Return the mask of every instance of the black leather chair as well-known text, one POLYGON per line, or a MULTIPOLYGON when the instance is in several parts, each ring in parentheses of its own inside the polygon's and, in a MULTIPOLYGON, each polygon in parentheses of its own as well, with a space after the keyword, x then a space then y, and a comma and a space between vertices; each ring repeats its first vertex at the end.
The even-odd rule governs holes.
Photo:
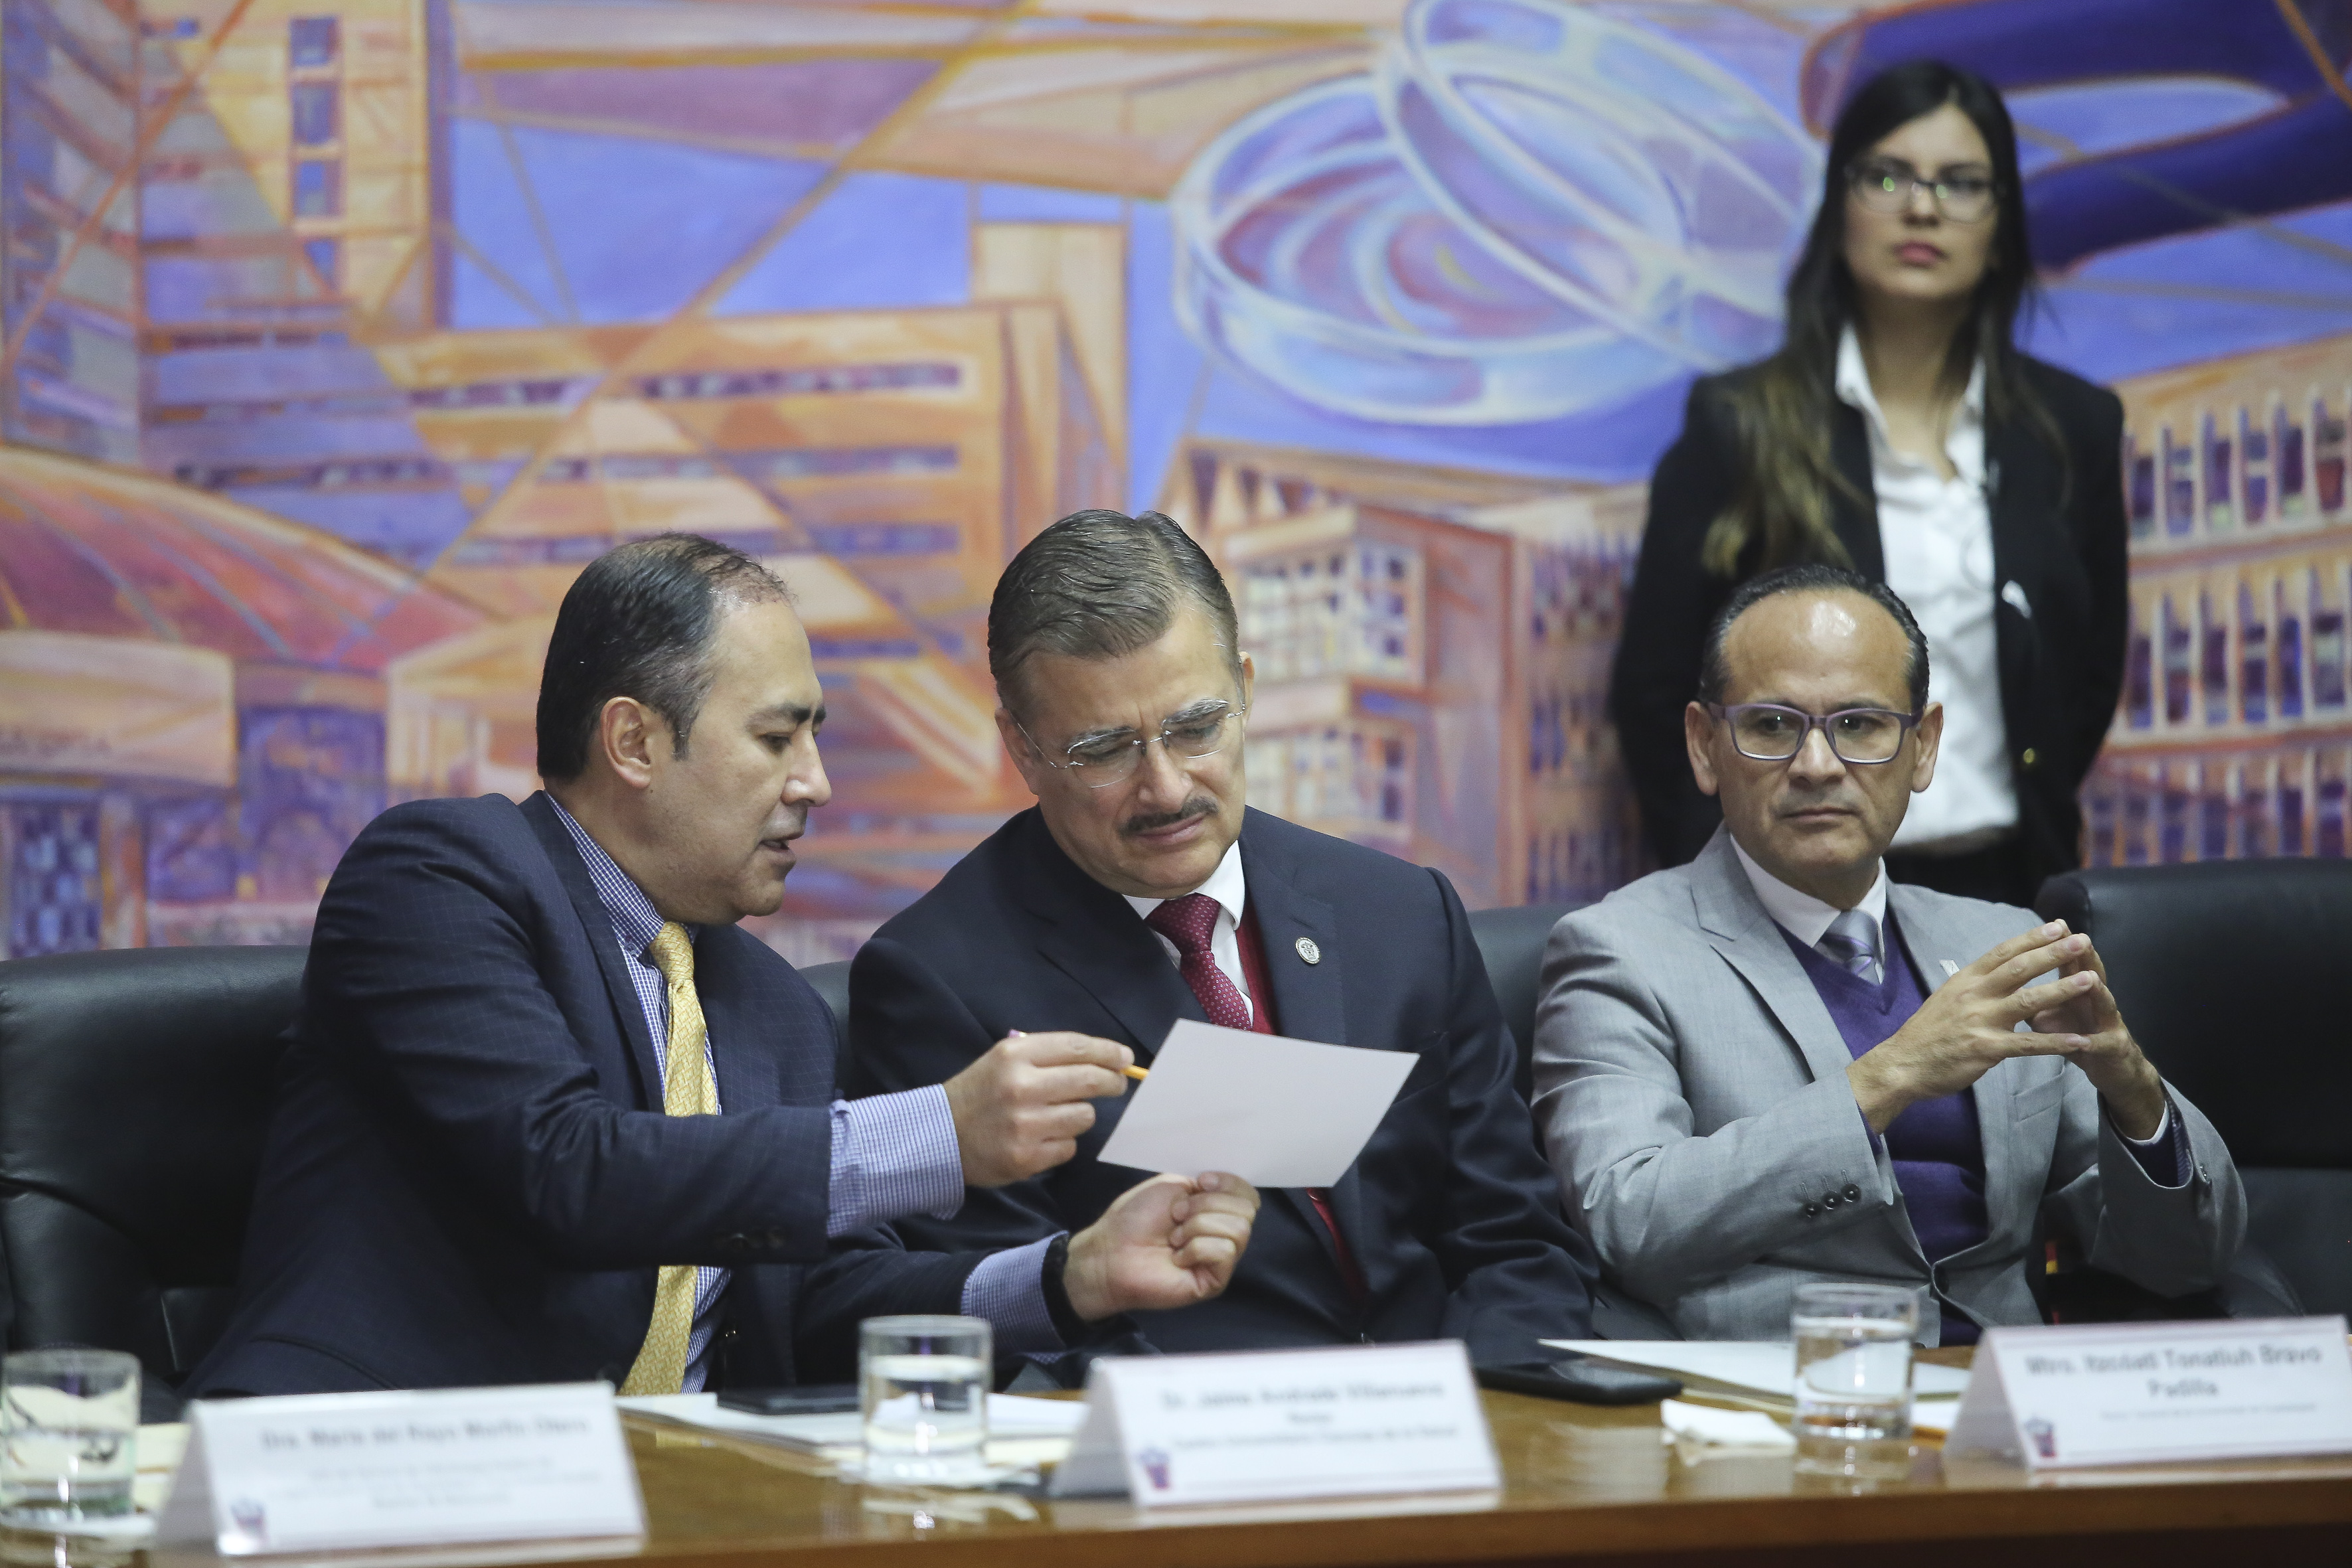
POLYGON ((1505 1020, 1512 1031, 1518 1057, 1515 1079, 1522 1098, 1531 1101, 1533 1036, 1542 956, 1550 931, 1561 917, 1584 905, 1574 903, 1487 909, 1471 912, 1470 925, 1505 1020))
POLYGON ((297 1013, 305 948, 165 948, 29 958, 0 963, 0 1315, 9 1349, 70 1342, 140 1354, 151 1385, 174 1384, 194 1366, 225 1325, 268 1121, 282 1035, 297 1013))
POLYGON ((2045 881, 2035 909, 2093 936, 2136 1038, 2154 1064, 2213 1121, 2242 1174, 2249 1203, 2249 1240, 2284 1274, 2307 1312, 2352 1312, 2352 862, 2284 858, 2077 871, 2045 881))
POLYGON ((830 1009, 835 1022, 837 1043, 845 1049, 849 1012, 848 990, 851 964, 847 960, 802 967, 799 972, 813 986, 830 1009))

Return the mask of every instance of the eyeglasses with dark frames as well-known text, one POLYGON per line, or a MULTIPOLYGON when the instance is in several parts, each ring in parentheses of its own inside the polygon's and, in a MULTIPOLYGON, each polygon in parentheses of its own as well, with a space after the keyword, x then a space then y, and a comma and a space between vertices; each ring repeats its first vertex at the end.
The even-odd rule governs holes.
POLYGON ((1736 749, 1744 756, 1758 761, 1786 762, 1798 755, 1812 728, 1820 728, 1835 756, 1849 764, 1875 765, 1895 760, 1907 733, 1917 722, 1920 715, 1874 708, 1852 708, 1817 716, 1793 707, 1769 703, 1724 704, 1705 704, 1709 715, 1728 724, 1736 749))
POLYGON ((1120 783, 1136 773, 1145 748, 1157 741, 1171 756, 1192 761, 1216 754, 1244 730, 1247 710, 1220 700, 1208 707, 1190 709, 1165 721, 1156 734, 1140 737, 1125 732, 1087 737, 1066 748, 1058 761, 1052 757, 1019 720, 1014 723, 1047 766, 1070 773, 1080 782, 1097 790, 1120 783))
POLYGON ((1865 159, 1849 168, 1846 182, 1855 199, 1871 211, 1889 215, 1908 211, 1916 192, 1928 191, 1936 210, 1944 217, 1956 223, 1975 224, 1993 214, 2000 188, 1989 173, 1964 166, 1926 176, 1904 161, 1894 159, 1865 159))

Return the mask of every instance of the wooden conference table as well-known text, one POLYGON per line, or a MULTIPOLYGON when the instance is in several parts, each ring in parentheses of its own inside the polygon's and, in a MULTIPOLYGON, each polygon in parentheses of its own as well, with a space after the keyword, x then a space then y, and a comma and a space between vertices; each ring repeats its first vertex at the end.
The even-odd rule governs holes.
MULTIPOLYGON (((366 1563, 512 1564, 634 1557, 698 1568, 1378 1568, 1548 1562, 1595 1568, 1601 1564, 1818 1563, 1826 1550, 1895 1568, 2044 1563, 2266 1568, 2299 1563, 2352 1564, 2352 1457, 2028 1476, 2014 1467, 1916 1445, 1906 1480, 1863 1482, 1798 1476, 1786 1455, 1730 1452, 1690 1461, 1664 1441, 1655 1405, 1607 1410, 1491 1392, 1485 1396, 1507 1481, 1502 1492, 1147 1513, 1119 1500, 1051 1501, 982 1493, 882 1490, 833 1479, 810 1459, 719 1438, 628 1423, 650 1521, 644 1543, 368 1556, 366 1563)), ((218 1568, 210 1553, 156 1552, 146 1568, 218 1568)), ((14 1542, 0 1561, 74 1568, 67 1560, 14 1542)), ((1962 1351, 1926 1352, 1937 1361, 1966 1361, 1962 1351)))

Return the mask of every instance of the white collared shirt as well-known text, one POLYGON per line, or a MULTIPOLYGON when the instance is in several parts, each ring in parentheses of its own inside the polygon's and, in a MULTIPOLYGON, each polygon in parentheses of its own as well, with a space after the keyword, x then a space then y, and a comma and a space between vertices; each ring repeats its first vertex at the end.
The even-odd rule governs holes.
POLYGON ((1848 324, 1841 338, 1835 383, 1838 398, 1862 412, 1868 429, 1885 583, 1909 606, 1929 645, 1930 700, 1942 702, 1947 715, 1936 775, 1929 788, 1913 798, 1892 847, 1908 848, 2014 826, 2019 817, 1999 679, 1995 570, 1990 507, 1985 489, 1984 368, 1974 368, 1944 448, 1957 476, 1947 481, 1934 465, 1895 451, 1853 328, 1848 324))
MULTIPOLYGON (((1212 932, 1211 955, 1218 969, 1229 979, 1255 1016, 1238 944, 1237 928, 1246 904, 1246 889, 1238 838, 1228 848, 1212 875, 1195 890, 1215 899, 1221 910, 1212 932)), ((1147 918, 1165 900, 1127 896, 1127 900, 1139 917, 1147 918)), ((1181 965, 1181 956, 1174 943, 1154 930, 1151 933, 1172 962, 1181 965)))
MULTIPOLYGON (((1832 923, 1843 910, 1783 882, 1760 867, 1734 838, 1732 848, 1767 914, 1807 948, 1816 948, 1832 923)), ((1888 881, 1883 859, 1872 886, 1853 907, 1870 917, 1878 932, 1878 949, 1883 962, 1885 955, 1885 923, 1888 881)))

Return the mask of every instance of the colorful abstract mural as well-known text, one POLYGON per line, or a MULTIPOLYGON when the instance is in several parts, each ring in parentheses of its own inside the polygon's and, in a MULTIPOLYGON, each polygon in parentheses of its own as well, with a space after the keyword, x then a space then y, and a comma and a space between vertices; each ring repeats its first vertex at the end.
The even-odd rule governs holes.
POLYGON ((150 942, 298 940, 341 848, 388 801, 530 787, 536 672, 555 605, 582 563, 628 537, 690 528, 772 558, 797 589, 828 694, 835 804, 819 815, 770 941, 798 961, 841 957, 1026 798, 997 751, 982 641, 987 595, 1006 557, 1053 517, 1082 505, 1158 506, 1197 532, 1230 575, 1262 672, 1248 764, 1257 805, 1446 869, 1475 905, 1590 896, 1642 869, 1601 700, 1651 465, 1675 431, 1688 380, 1772 345, 1780 277, 1819 187, 1822 132, 1849 87, 1885 62, 1926 53, 1971 65, 2005 87, 2021 126, 2046 301, 2031 346, 2126 395, 2138 605, 2131 685, 2090 805, 2095 858, 2344 852, 2352 525, 2344 480, 2352 342, 2352 0, 1948 0, 1884 8, 1740 0, 0 0, 0 907, 8 954, 150 942))

